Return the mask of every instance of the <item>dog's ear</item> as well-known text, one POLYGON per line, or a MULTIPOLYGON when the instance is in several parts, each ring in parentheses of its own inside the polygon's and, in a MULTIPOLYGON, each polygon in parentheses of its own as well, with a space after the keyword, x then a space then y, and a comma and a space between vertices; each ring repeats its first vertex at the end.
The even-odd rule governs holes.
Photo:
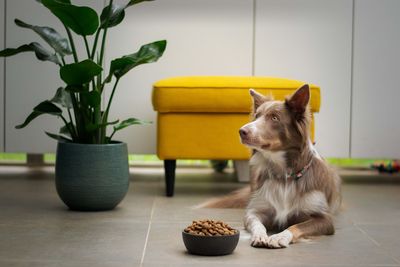
POLYGON ((252 89, 249 90, 251 97, 252 95, 253 101, 253 109, 254 111, 262 104, 267 101, 269 101, 273 99, 270 97, 265 96, 259 93, 252 89))
POLYGON ((289 110, 295 113, 300 115, 304 113, 305 112, 310 99, 310 89, 308 84, 305 84, 298 89, 297 89, 295 93, 290 97, 286 99, 285 103, 289 110))

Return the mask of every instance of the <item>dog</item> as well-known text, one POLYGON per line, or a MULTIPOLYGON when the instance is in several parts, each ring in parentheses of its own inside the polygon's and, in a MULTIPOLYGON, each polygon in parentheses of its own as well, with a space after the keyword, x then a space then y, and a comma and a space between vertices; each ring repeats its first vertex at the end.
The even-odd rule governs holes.
POLYGON ((202 207, 227 208, 238 208, 246 206, 244 222, 245 227, 251 234, 251 245, 255 247, 278 248, 284 248, 303 239, 321 235, 332 235, 335 231, 333 223, 333 217, 341 205, 341 180, 337 173, 328 165, 315 149, 311 141, 309 131, 310 127, 311 115, 308 104, 310 99, 310 88, 306 83, 283 101, 276 101, 270 96, 263 96, 254 90, 250 89, 250 94, 253 100, 252 121, 239 129, 241 143, 252 149, 253 153, 250 162, 250 186, 239 190, 227 196, 207 202, 202 207), (278 231, 278 234, 268 235, 270 230, 278 231))

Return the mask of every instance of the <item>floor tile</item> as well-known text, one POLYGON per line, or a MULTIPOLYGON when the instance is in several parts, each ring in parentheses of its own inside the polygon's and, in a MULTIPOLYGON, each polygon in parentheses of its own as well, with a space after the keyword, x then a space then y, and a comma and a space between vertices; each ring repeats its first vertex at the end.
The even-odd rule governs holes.
POLYGON ((105 222, 93 222, 89 223, 80 221, 59 223, 47 222, 44 214, 43 223, 21 224, 0 225, 0 232, 1 239, 0 246, 0 260, 22 260, 26 261, 35 260, 43 261, 47 260, 56 261, 77 261, 97 263, 101 263, 105 261, 130 262, 140 262, 148 228, 148 224, 131 222, 127 223, 105 222))
POLYGON ((398 224, 362 224, 357 226, 375 241, 384 249, 390 252, 390 253, 400 264, 400 229, 398 224))
POLYGON ((217 257, 208 257, 191 255, 187 253, 182 241, 181 230, 185 225, 181 223, 152 223, 145 256, 144 261, 145 264, 168 263, 175 265, 209 264, 213 265, 226 264, 241 264, 273 266, 316 265, 360 265, 364 266, 389 265, 395 265, 398 263, 389 256, 387 252, 381 249, 354 226, 350 225, 341 227, 337 231, 336 235, 327 237, 321 237, 311 242, 295 244, 286 249, 274 250, 252 248, 249 244, 249 235, 243 231, 238 246, 232 255, 217 257))
POLYGON ((347 183, 343 184, 344 208, 335 218, 336 232, 335 236, 321 237, 307 243, 294 244, 290 248, 278 250, 256 249, 249 246, 250 235, 244 231, 242 221, 244 209, 194 209, 193 207, 211 198, 225 195, 234 190, 245 186, 235 182, 235 177, 230 169, 227 173, 217 174, 206 168, 196 169, 178 168, 177 173, 175 196, 171 199, 164 196, 165 192, 163 168, 132 168, 130 189, 126 197, 115 210, 106 212, 76 212, 68 210, 58 197, 54 185, 54 167, 49 167, 32 170, 24 167, 0 167, 0 267, 48 267, 52 266, 69 267, 78 267, 97 266, 101 267, 170 266, 225 266, 229 267, 244 266, 260 267, 273 266, 399 266, 400 244, 398 240, 400 234, 397 229, 400 222, 400 183, 347 183), (182 241, 181 230, 195 219, 205 218, 224 220, 236 228, 241 229, 241 238, 237 248, 232 255, 220 257, 201 257, 188 254, 182 241), (146 245, 144 261, 141 266, 143 250, 146 245))
POLYGON ((205 219, 213 219, 222 220, 228 222, 243 222, 244 210, 242 209, 199 209, 194 206, 198 205, 207 199, 204 198, 194 197, 190 199, 177 197, 171 198, 157 197, 155 201, 153 219, 153 221, 160 222, 181 222, 190 223, 194 220, 205 219))
POLYGON ((7 186, 0 188, 0 225, 6 223, 12 223, 13 221, 24 222, 42 222, 44 214, 51 214, 51 216, 47 216, 46 221, 55 223, 58 222, 82 220, 87 222, 100 220, 105 221, 141 221, 148 222, 155 197, 155 192, 157 192, 157 187, 141 182, 134 183, 132 182, 126 197, 115 210, 104 212, 79 212, 69 210, 59 198, 54 187, 54 180, 52 179, 37 181, 33 183, 26 179, 16 177, 13 183, 13 187, 7 186))
POLYGON ((379 184, 345 184, 343 187, 343 209, 347 216, 356 223, 400 223, 400 185, 398 184, 385 185, 379 184))
POLYGON ((61 261, 28 261, 12 260, 6 261, 0 260, 0 266, 5 267, 140 267, 140 262, 131 262, 109 261, 105 261, 101 262, 97 261, 77 261, 71 260, 65 261, 67 260, 61 261))
MULTIPOLYGON (((186 266, 195 267, 202 267, 207 266, 214 267, 212 266, 229 267, 276 267, 274 266, 281 267, 364 267, 369 265, 359 264, 320 264, 308 264, 296 263, 288 265, 279 263, 275 263, 267 265, 264 263, 253 264, 253 263, 222 263, 217 264, 213 263, 212 264, 208 263, 207 264, 203 263, 190 263, 190 265, 183 263, 174 263, 173 266, 176 267, 188 267, 186 266)), ((171 267, 171 264, 165 263, 145 263, 141 266, 146 267, 171 267)), ((399 267, 400 265, 386 264, 381 265, 376 265, 374 267, 399 267)), ((370 266, 373 267, 373 265, 370 266)))

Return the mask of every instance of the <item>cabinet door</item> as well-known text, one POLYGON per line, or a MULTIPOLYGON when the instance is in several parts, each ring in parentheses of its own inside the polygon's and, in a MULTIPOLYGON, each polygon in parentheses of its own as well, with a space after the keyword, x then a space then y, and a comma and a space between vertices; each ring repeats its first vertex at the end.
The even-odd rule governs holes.
MULTIPOLYGON (((0 152, 4 152, 4 111, 5 113, 4 106, 4 62, 5 62, 4 58, 0 58, 0 152)), ((5 0, 0 0, 0 50, 4 49, 4 32, 5 4, 5 0)))
POLYGON ((352 0, 345 0, 256 0, 255 59, 255 75, 264 76, 274 76, 295 79, 319 85, 321 89, 322 102, 320 113, 316 115, 316 140, 318 149, 324 156, 337 157, 345 157, 349 156, 350 134, 351 57, 352 17, 352 0))
MULTIPOLYGON (((20 124, 32 110, 32 108, 42 101, 53 97, 58 87, 64 85, 59 76, 59 68, 51 62, 44 62, 38 61, 33 53, 24 53, 7 59, 6 72, 6 121, 5 119, 6 149, 7 152, 24 152, 33 153, 54 152, 56 147, 56 141, 47 137, 43 132, 46 131, 57 133, 59 128, 62 124, 59 119, 46 115, 44 115, 38 118, 25 128, 19 130, 15 129, 15 125, 20 124)), ((7 16, 6 43, 7 47, 14 47, 34 41, 41 43, 43 46, 48 47, 46 43, 39 38, 33 31, 18 27, 14 24, 14 19, 18 18, 30 24, 53 27, 63 35, 66 36, 65 31, 60 22, 44 7, 37 1, 15 0, 7 0, 7 16)), ((91 1, 96 8, 100 12, 103 5, 103 1, 91 1)), ((88 1, 80 0, 73 3, 82 4, 87 4, 88 1)), ((75 43, 81 43, 81 38, 75 35, 75 43)), ((83 46, 79 46, 80 52, 84 52, 83 46)), ((71 62, 72 57, 66 61, 71 62)))
POLYGON ((156 63, 139 66, 123 77, 116 92, 111 110, 110 120, 132 117, 153 121, 153 125, 141 126, 135 126, 123 130, 115 135, 117 139, 127 142, 131 153, 155 153, 156 143, 156 114, 153 110, 151 100, 152 84, 158 80, 173 76, 200 75, 251 75, 252 43, 252 4, 253 0, 163 0, 139 4, 128 9, 124 23, 109 32, 110 39, 107 54, 107 61, 137 51, 141 45, 162 39, 168 40, 168 45, 163 57, 156 63))
POLYGON ((400 93, 399 77, 400 73, 400 1, 394 0, 364 0, 355 2, 354 55, 353 111, 351 149, 353 157, 388 158, 400 158, 400 126, 399 121, 400 107, 399 103, 400 93))

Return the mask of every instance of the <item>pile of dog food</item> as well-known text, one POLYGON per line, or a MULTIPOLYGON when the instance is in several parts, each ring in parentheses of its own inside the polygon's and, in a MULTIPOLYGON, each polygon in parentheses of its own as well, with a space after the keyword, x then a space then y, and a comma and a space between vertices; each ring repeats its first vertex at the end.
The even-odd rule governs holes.
POLYGON ((191 225, 190 225, 184 229, 184 232, 195 235, 206 236, 216 236, 233 235, 237 233, 237 230, 234 229, 227 224, 221 221, 217 221, 208 219, 204 220, 201 220, 193 221, 191 225))

